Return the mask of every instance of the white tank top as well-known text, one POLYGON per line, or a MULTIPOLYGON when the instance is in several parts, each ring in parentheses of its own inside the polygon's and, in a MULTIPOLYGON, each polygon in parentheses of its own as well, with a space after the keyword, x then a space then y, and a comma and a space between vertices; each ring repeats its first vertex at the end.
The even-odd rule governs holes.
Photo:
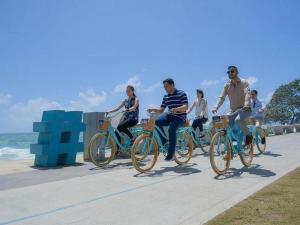
POLYGON ((202 99, 199 101, 198 97, 195 101, 195 117, 197 118, 202 116, 206 118, 208 118, 208 106, 207 101, 206 99, 202 99))

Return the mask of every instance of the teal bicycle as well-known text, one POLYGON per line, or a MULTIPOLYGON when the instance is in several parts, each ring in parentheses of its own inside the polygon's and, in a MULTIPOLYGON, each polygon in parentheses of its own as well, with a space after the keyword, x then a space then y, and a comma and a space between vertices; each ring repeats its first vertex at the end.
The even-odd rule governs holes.
MULTIPOLYGON (((232 129, 229 125, 228 122, 229 119, 228 116, 213 116, 213 123, 212 121, 213 126, 216 130, 216 134, 213 137, 211 142, 209 156, 210 154, 210 161, 212 168, 218 175, 222 175, 226 173, 229 168, 231 160, 238 155, 240 159, 244 166, 248 167, 251 165, 253 158, 253 144, 247 145, 243 145, 244 139, 244 135, 235 123, 232 129)), ((247 127, 250 129, 253 129, 252 125, 247 127)), ((234 112, 238 114, 238 111, 234 112)))
POLYGON ((213 136, 211 132, 213 130, 209 127, 204 127, 204 137, 200 137, 198 131, 199 130, 192 129, 194 128, 190 126, 189 129, 190 135, 191 135, 194 146, 194 148, 199 148, 201 149, 203 153, 208 153, 208 150, 204 147, 208 145, 209 145, 212 137, 213 136))
MULTIPOLYGON (((155 125, 155 120, 153 117, 154 114, 150 114, 150 119, 143 124, 143 132, 138 136, 133 145, 132 150, 131 156, 133 164, 136 170, 142 173, 148 172, 153 168, 157 161, 158 156, 160 152, 166 156, 168 152, 168 141, 164 145, 160 137, 160 135, 167 140, 169 139, 165 134, 160 128, 155 125)), ((193 144, 191 136, 188 127, 183 127, 178 129, 177 134, 177 139, 176 148, 175 152, 174 159, 177 164, 182 165, 188 163, 192 156, 193 148, 193 144)))
MULTIPOLYGON (((88 150, 91 162, 95 165, 101 167, 108 165, 114 158, 116 154, 118 146, 119 152, 130 154, 131 150, 131 142, 130 138, 126 135, 120 132, 115 128, 111 124, 111 120, 118 115, 126 111, 121 112, 116 114, 110 117, 106 115, 105 119, 99 121, 99 132, 92 137, 88 147, 88 150), (121 137, 121 143, 118 139, 116 133, 121 137)), ((135 127, 129 129, 132 134, 135 138, 142 132, 142 127, 135 127)))
POLYGON ((253 137, 253 142, 256 146, 260 153, 265 153, 266 149, 266 138, 267 136, 264 128, 259 125, 259 124, 257 125, 256 121, 254 118, 250 118, 248 124, 253 137), (264 137, 264 143, 262 140, 264 137))

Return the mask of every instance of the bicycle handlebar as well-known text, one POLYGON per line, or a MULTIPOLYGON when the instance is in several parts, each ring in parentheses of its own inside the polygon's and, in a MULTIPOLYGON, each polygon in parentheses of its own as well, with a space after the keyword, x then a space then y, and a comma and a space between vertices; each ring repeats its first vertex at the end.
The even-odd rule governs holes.
POLYGON ((123 110, 119 112, 118 112, 111 116, 107 116, 112 113, 107 113, 106 111, 105 116, 105 118, 111 119, 114 118, 119 115, 128 111, 129 110, 123 110))

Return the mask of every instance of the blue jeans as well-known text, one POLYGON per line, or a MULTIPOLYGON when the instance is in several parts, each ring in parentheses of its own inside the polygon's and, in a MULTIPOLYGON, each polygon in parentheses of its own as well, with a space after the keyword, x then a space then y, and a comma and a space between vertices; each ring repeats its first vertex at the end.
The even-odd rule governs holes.
MULTIPOLYGON (((177 132, 178 128, 182 127, 184 123, 184 120, 181 118, 177 116, 175 116, 169 113, 162 113, 156 120, 156 126, 157 126, 164 132, 163 126, 169 126, 168 130, 169 136, 169 145, 168 154, 171 155, 175 153, 175 150, 177 138, 177 132)), ((160 134, 159 134, 163 144, 166 143, 167 140, 160 134)))

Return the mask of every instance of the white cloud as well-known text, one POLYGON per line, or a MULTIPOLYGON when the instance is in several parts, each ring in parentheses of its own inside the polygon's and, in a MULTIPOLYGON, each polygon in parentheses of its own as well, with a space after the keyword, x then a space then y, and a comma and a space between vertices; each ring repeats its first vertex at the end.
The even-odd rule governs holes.
POLYGON ((200 83, 202 87, 203 86, 210 86, 215 85, 219 83, 219 80, 204 80, 200 83))
POLYGON ((265 104, 268 104, 270 102, 275 91, 270 91, 272 92, 269 92, 264 100, 265 104))
POLYGON ((115 92, 119 93, 120 92, 124 92, 126 88, 126 86, 131 85, 135 87, 136 88, 140 87, 141 85, 141 81, 139 77, 137 76, 132 76, 134 77, 130 77, 125 83, 119 84, 115 86, 114 91, 115 92))
POLYGON ((162 86, 161 82, 158 82, 154 84, 149 86, 150 87, 142 88, 141 88, 140 92, 145 93, 147 93, 152 92, 161 87, 162 87, 162 86))
POLYGON ((5 93, 0 93, 0 104, 7 103, 11 100, 12 96, 12 95, 5 93))
POLYGON ((17 103, 11 106, 9 112, 9 117, 14 126, 18 126, 18 129, 21 130, 23 129, 28 130, 28 128, 32 126, 32 122, 35 121, 40 121, 41 119, 42 111, 56 109, 63 109, 63 108, 58 102, 52 101, 42 98, 38 98, 34 99, 31 99, 24 103, 17 103))
POLYGON ((93 111, 97 110, 100 105, 106 102, 107 97, 107 93, 103 91, 100 94, 96 93, 93 89, 89 89, 83 92, 79 92, 79 100, 73 101, 70 102, 70 107, 69 105, 68 110, 76 110, 89 111, 93 111))
POLYGON ((248 82, 250 86, 256 83, 258 80, 256 77, 252 76, 249 77, 245 79, 248 81, 248 82))
POLYGON ((74 110, 85 111, 99 111, 99 106, 105 102, 107 98, 107 93, 103 91, 97 94, 93 89, 89 89, 85 91, 79 92, 77 100, 70 101, 69 103, 63 104, 59 102, 50 100, 43 98, 39 98, 29 99, 28 101, 19 103, 9 103, 4 110, 4 107, 0 108, 0 122, 3 126, 1 132, 15 132, 32 131, 32 122, 36 121, 40 121, 42 116, 42 112, 48 110, 65 110, 70 111, 74 110))

